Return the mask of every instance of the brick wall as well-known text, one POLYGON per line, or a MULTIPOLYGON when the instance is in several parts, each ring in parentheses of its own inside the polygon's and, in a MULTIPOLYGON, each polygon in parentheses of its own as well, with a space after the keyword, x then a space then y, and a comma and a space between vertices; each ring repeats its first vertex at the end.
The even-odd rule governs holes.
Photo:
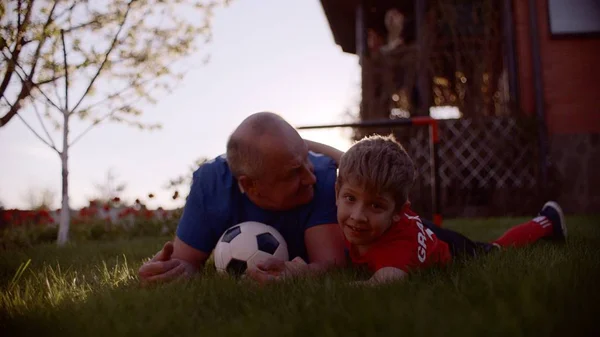
MULTIPOLYGON (((598 101, 600 89, 600 37, 575 37, 563 38, 551 37, 549 28, 547 0, 537 0, 538 8, 538 25, 544 94, 544 106, 549 134, 563 134, 596 133, 600 132, 600 105, 598 101)), ((535 115, 535 102, 529 24, 529 14, 528 1, 520 0, 513 0, 514 16, 519 77, 521 108, 526 115, 535 115)))
MULTIPOLYGON (((596 213, 600 211, 600 179, 596 169, 600 163, 600 75, 600 37, 551 37, 549 28, 547 0, 537 0, 538 28, 541 58, 544 107, 549 136, 551 166, 550 183, 556 187, 551 197, 558 200, 568 213, 596 213)), ((525 115, 535 116, 535 97, 530 37, 528 0, 513 0, 515 32, 520 100, 520 107, 525 115)))

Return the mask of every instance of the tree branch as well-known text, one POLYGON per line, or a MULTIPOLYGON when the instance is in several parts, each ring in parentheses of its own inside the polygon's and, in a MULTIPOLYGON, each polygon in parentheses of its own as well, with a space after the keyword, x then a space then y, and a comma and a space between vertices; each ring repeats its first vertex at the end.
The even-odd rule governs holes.
MULTIPOLYGON (((64 104, 59 93, 59 91, 57 81, 51 82, 54 89, 56 96, 58 100, 58 105, 63 106, 64 104)), ((53 75, 55 75, 56 71, 55 67, 53 67, 53 75)))
POLYGON ((13 107, 13 103, 12 105, 5 96, 1 96, 0 98, 3 98, 6 102, 10 109, 11 108, 13 107))
MULTIPOLYGON (((31 16, 32 10, 35 0, 31 0, 29 8, 25 14, 25 17, 22 23, 18 24, 18 27, 15 38, 15 46, 12 51, 10 56, 7 61, 7 65, 4 77, 0 85, 0 95, 4 95, 4 93, 9 83, 12 76, 15 71, 15 67, 21 51, 22 46, 21 39, 28 24, 31 16)), ((20 21, 21 14, 17 13, 20 21)), ((20 8, 20 1, 19 3, 19 10, 20 8)), ((5 124, 0 124, 0 126, 3 125, 5 124)))
POLYGON ((120 107, 114 109, 110 112, 101 117, 101 118, 97 119, 93 122, 80 134, 76 137, 74 139, 69 145, 70 148, 72 146, 92 129, 96 126, 104 121, 108 118, 113 116, 118 110, 122 109, 122 107, 120 107))
POLYGON ((87 96, 96 80, 102 71, 108 59, 118 40, 119 35, 123 28, 130 11, 132 3, 136 0, 130 0, 127 6, 127 9, 125 13, 122 21, 115 35, 109 48, 104 55, 104 59, 96 73, 91 80, 87 88, 84 93, 79 100, 70 113, 76 111, 79 106, 83 101, 86 96, 87 96))
POLYGON ((59 76, 54 76, 45 80, 39 82, 35 82, 34 85, 34 86, 38 87, 42 85, 50 83, 59 80, 57 79, 61 79, 64 75, 57 75, 59 76))
MULTIPOLYGON (((49 98, 41 89, 38 84, 35 83, 31 81, 31 83, 29 83, 30 89, 29 87, 29 91, 25 97, 30 94, 30 90, 31 88, 35 88, 44 96, 48 103, 56 108, 60 111, 61 109, 58 105, 49 98)), ((20 78, 21 82, 25 85, 27 82, 25 78, 24 79, 22 75, 15 71, 15 74, 20 78)), ((25 74, 27 73, 26 72, 21 65, 17 62, 16 67, 21 70, 25 74)), ((1 124, 0 124, 1 127, 3 125, 1 124)), ((61 75, 59 78, 62 77, 61 75)))
MULTIPOLYGON (((6 125, 15 114, 17 114, 21 106, 21 101, 29 95, 34 84, 32 80, 43 44, 47 38, 46 30, 53 20, 52 16, 58 2, 54 2, 53 6, 48 15, 48 19, 44 25, 42 32, 42 36, 39 42, 33 57, 33 62, 30 73, 24 81, 21 77, 22 83, 21 90, 14 105, 10 109, 7 114, 6 114, 0 118, 0 127, 6 125)), ((16 58, 12 58, 13 64, 13 73, 15 73, 14 68, 18 63, 16 58)), ((29 16, 35 0, 31 0, 29 14, 29 16)), ((0 93, 3 95, 4 91, 0 89, 0 93)), ((41 93, 46 97, 47 97, 43 92, 41 93)), ((24 22, 23 26, 25 26, 24 22)))
POLYGON ((65 9, 64 11, 58 14, 57 15, 55 18, 57 20, 63 16, 63 15, 72 11, 76 5, 80 3, 79 1, 74 1, 70 7, 65 9))
MULTIPOLYGON (((131 85, 126 87, 122 90, 109 95, 104 98, 85 107, 85 110, 90 110, 90 109, 99 105, 107 101, 109 101, 124 94, 128 91, 132 90, 137 86, 131 85)), ((153 81, 157 80, 157 78, 149 78, 136 85, 139 86, 144 85, 153 81)))
POLYGON ((48 28, 53 21, 53 13, 56 8, 58 1, 55 1, 48 15, 48 18, 42 30, 42 35, 39 42, 32 59, 34 60, 28 77, 28 81, 32 83, 33 75, 37 66, 40 57, 39 56, 42 48, 48 36, 46 32, 48 28))
POLYGON ((51 143, 52 143, 52 147, 56 148, 56 144, 54 143, 53 139, 50 135, 48 131, 36 105, 33 99, 32 100, 32 105, 36 113, 38 120, 40 123, 43 129, 43 130, 51 143))
POLYGON ((68 115, 70 114, 69 109, 69 85, 68 70, 67 55, 65 41, 64 36, 64 32, 65 31, 61 30, 61 37, 63 49, 63 56, 65 71, 65 99, 64 114, 68 115))
MULTIPOLYGON (((21 89, 21 91, 18 96, 14 104, 12 106, 9 102, 10 109, 5 115, 0 118, 0 127, 5 125, 17 114, 21 107, 21 101, 29 95, 31 90, 31 86, 24 84, 21 89)), ((8 103, 8 100, 3 94, 2 96, 8 103)))
POLYGON ((61 108, 54 102, 42 91, 40 87, 34 84, 34 88, 38 90, 46 100, 46 101, 59 110, 61 110, 61 108))
POLYGON ((52 149, 57 153, 60 155, 61 153, 58 149, 40 136, 26 121, 21 115, 17 113, 17 115, 21 120, 34 135, 45 144, 52 149))
POLYGON ((138 102, 141 98, 139 96, 137 99, 132 102, 125 104, 113 109, 102 117, 98 119, 97 119, 91 124, 80 134, 71 142, 69 146, 72 146, 88 132, 94 127, 106 120, 106 119, 111 117, 115 115, 118 111, 124 109, 125 107, 129 107, 138 102))
MULTIPOLYGON (((18 35, 21 30, 21 23, 22 25, 20 11, 21 10, 22 0, 18 0, 17 3, 17 39, 18 37, 18 35)), ((18 39, 16 40, 18 41, 18 39)))
POLYGON ((67 33, 70 33, 77 30, 88 27, 89 26, 98 23, 98 19, 100 18, 109 17, 111 16, 109 14, 105 14, 104 15, 100 15, 100 16, 95 18, 95 20, 91 20, 87 22, 82 23, 75 26, 72 26, 64 30, 66 34, 67 33))

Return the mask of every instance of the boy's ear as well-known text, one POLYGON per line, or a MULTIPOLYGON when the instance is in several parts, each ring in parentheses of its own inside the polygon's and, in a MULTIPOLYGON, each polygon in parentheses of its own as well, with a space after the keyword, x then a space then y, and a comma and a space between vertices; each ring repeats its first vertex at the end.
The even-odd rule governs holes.
POLYGON ((339 182, 336 182, 335 185, 335 197, 336 207, 338 204, 338 200, 339 186, 339 182))

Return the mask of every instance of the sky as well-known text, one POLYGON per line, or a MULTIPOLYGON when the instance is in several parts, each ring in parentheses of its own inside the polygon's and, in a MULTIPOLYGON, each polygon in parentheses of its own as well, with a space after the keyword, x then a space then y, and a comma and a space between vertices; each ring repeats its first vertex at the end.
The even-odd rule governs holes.
MULTIPOLYGON (((214 157, 224 152, 227 137, 243 119, 254 112, 269 111, 278 113, 294 126, 347 121, 346 110, 356 108, 360 93, 360 69, 356 55, 343 53, 334 41, 319 0, 235 0, 229 7, 216 11, 213 25, 213 41, 197 57, 204 57, 204 52, 210 53, 210 63, 191 70, 171 94, 158 98, 158 104, 143 106, 143 121, 162 123, 163 128, 157 131, 142 131, 119 124, 104 124, 94 129, 72 147, 70 154, 70 207, 80 208, 99 193, 95 185, 104 182, 108 170, 112 170, 120 181, 127 184, 120 198, 130 202, 140 197, 151 208, 161 207, 172 208, 183 206, 183 200, 173 201, 165 186, 170 179, 189 172, 190 167, 199 157, 214 157), (151 200, 146 197, 151 192, 157 197, 151 200)), ((61 169, 59 156, 34 136, 19 119, 14 118, 7 126, 0 128, 0 203, 7 208, 25 208, 29 207, 28 192, 47 189, 55 193, 54 207, 60 207, 61 169)), ((349 134, 344 130, 301 131, 303 137, 329 144, 343 150, 350 146, 349 134)), ((23 116, 34 125, 37 120, 26 110, 23 116)))

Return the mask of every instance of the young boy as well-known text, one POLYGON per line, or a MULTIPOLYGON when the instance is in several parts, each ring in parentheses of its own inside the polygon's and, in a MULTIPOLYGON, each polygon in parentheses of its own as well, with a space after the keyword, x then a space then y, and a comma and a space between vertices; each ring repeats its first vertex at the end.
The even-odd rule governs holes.
MULTIPOLYGON (((461 256, 474 256, 504 247, 518 247, 531 244, 541 239, 555 239, 561 241, 566 240, 567 230, 563 214, 559 205, 551 201, 545 204, 537 217, 527 222, 511 228, 502 236, 491 243, 475 242, 456 232, 442 228, 422 219, 411 210, 408 196, 415 179, 415 166, 404 148, 391 136, 371 136, 358 141, 345 154, 336 149, 319 143, 307 142, 311 150, 328 155, 338 163, 339 171, 336 186, 337 219, 343 233, 352 264, 366 266, 373 274, 369 280, 357 283, 376 284, 401 279, 412 271, 437 265, 444 265, 461 256)), ((287 262, 272 260, 259 265, 257 272, 264 273, 271 279, 309 273, 303 260, 298 258, 287 262)))
POLYGON ((525 246, 544 238, 550 238, 565 241, 567 231, 562 211, 556 202, 547 202, 542 208, 538 216, 528 222, 511 228, 502 236, 491 243, 474 242, 456 232, 438 227, 423 220, 411 210, 408 195, 415 179, 415 166, 405 150, 393 137, 372 136, 361 140, 353 145, 340 159, 338 179, 336 183, 337 217, 345 237, 351 260, 356 265, 366 265, 373 275, 365 284, 374 284, 403 278, 412 271, 437 265, 443 265, 461 256, 474 256, 481 252, 487 252, 496 248, 525 246))

